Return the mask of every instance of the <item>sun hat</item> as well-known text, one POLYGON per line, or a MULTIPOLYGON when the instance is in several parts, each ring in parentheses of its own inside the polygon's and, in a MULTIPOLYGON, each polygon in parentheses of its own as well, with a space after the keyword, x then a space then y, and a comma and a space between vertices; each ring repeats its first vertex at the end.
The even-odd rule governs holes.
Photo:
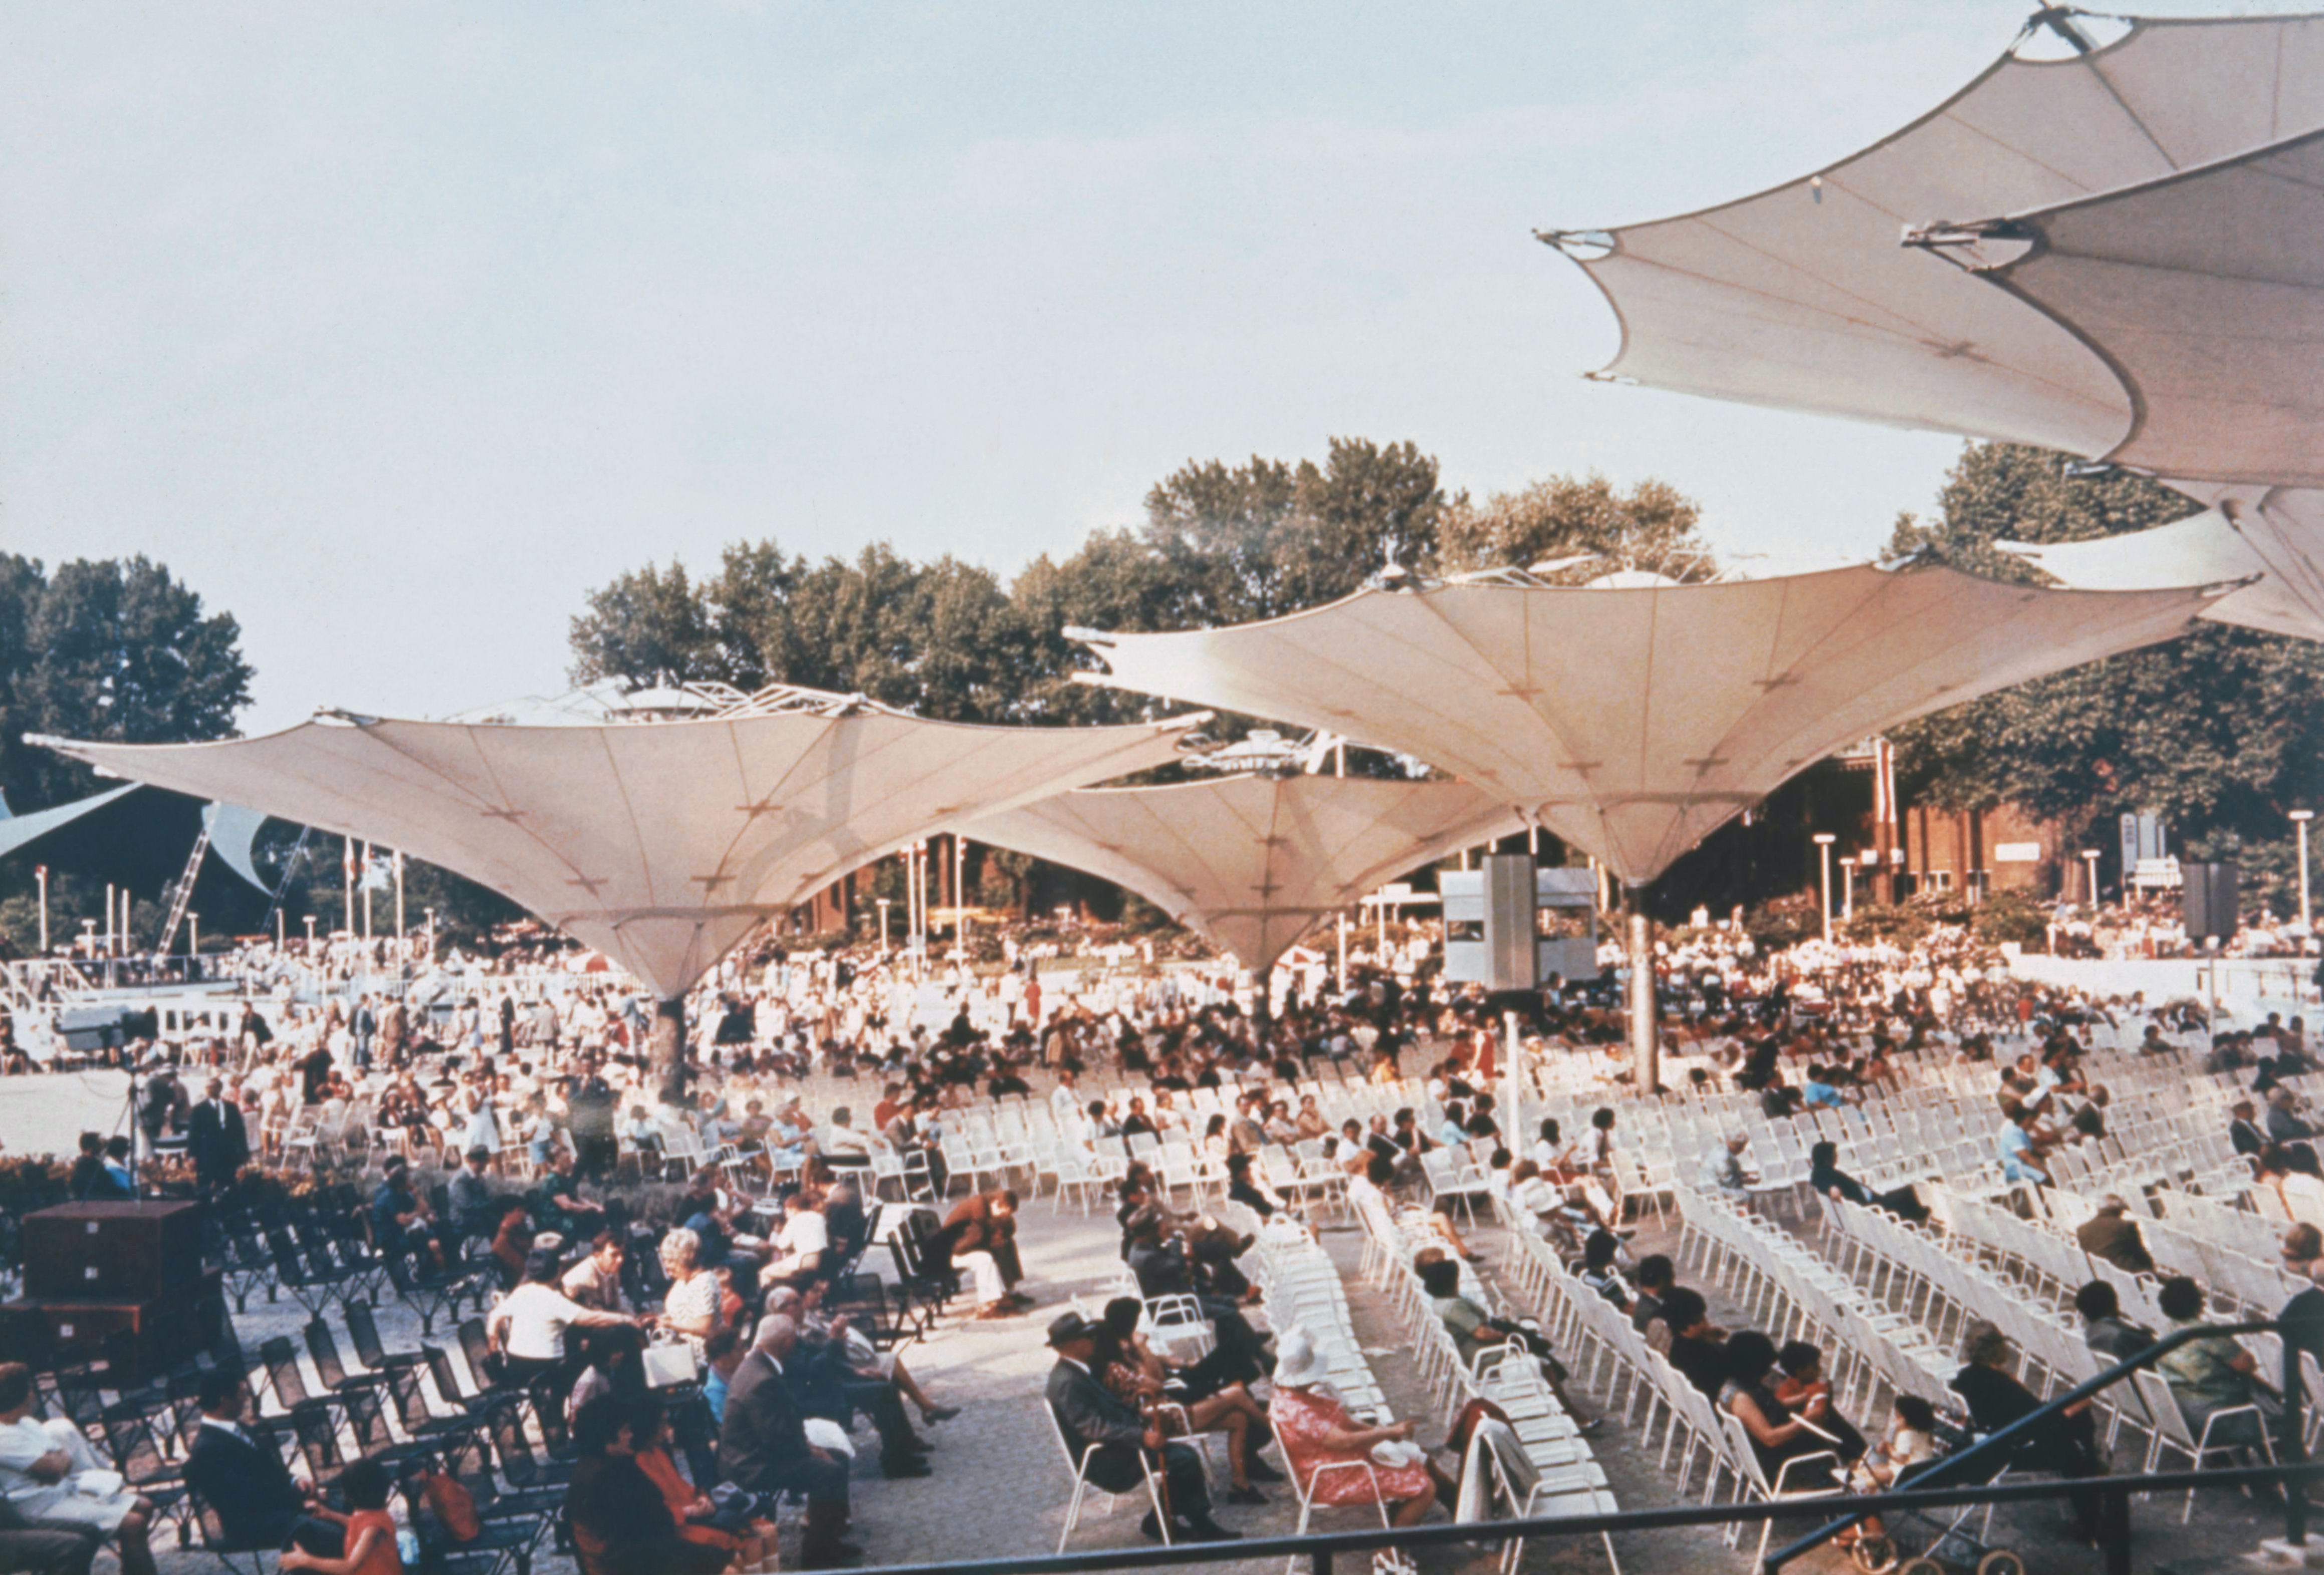
POLYGON ((1280 1386, 1304 1387, 1323 1381, 1327 1376, 1328 1367, 1313 1337, 1304 1327, 1294 1326, 1278 1333, 1277 1343, 1277 1362, 1272 1382, 1280 1386))

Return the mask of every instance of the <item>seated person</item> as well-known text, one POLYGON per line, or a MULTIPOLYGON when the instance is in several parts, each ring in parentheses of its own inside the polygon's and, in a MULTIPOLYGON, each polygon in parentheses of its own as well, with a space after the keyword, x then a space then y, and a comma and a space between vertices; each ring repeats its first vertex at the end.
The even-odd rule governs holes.
POLYGON ((1725 1377, 1724 1334, 1709 1322, 1706 1303, 1700 1293, 1689 1287, 1675 1287, 1665 1297, 1661 1319, 1647 1330, 1646 1340, 1652 1349, 1659 1339, 1672 1367, 1686 1377, 1706 1398, 1715 1401, 1725 1377))
POLYGON ((2122 1318, 2116 1289, 2105 1280, 2092 1280, 2080 1288, 2074 1296, 2076 1309, 2085 1322, 2085 1343, 2092 1350, 2116 1363, 2132 1359, 2156 1342, 2154 1331, 2122 1318))
POLYGON ((672 1456, 673 1434, 669 1414, 659 1401, 650 1397, 630 1404, 635 1462, 659 1491, 681 1540, 724 1552, 736 1567, 748 1569, 768 1558, 777 1531, 773 1523, 752 1515, 748 1506, 723 1511, 703 1489, 683 1477, 672 1456))
POLYGON ((1281 1480, 1280 1476, 1255 1457, 1258 1447, 1268 1439, 1265 1411, 1240 1383, 1227 1385, 1200 1398, 1173 1386, 1174 1369, 1136 1331, 1144 1309, 1138 1298, 1121 1297, 1109 1301, 1098 1325, 1097 1349, 1091 1369, 1119 1399, 1140 1411, 1168 1437, 1218 1431, 1227 1437, 1231 1482, 1228 1503, 1261 1506, 1268 1501, 1253 1485, 1253 1479, 1281 1480))
POLYGON ((815 1282, 825 1274, 831 1253, 827 1223, 804 1189, 792 1193, 785 1201, 785 1222, 775 1241, 776 1256, 761 1276, 761 1284, 770 1287, 779 1285, 798 1289, 815 1282))
POLYGON ((1826 1422, 1831 1414, 1828 1395, 1813 1395, 1796 1413, 1780 1399, 1769 1380, 1776 1363, 1777 1349, 1766 1334, 1746 1331, 1726 1341, 1726 1376, 1716 1400, 1719 1408, 1736 1417, 1745 1429, 1760 1468, 1769 1484, 1785 1492, 1836 1486, 1840 1477, 1840 1448, 1826 1422))
POLYGON ((347 1514, 318 1507, 318 1514, 340 1524, 340 1543, 331 1554, 318 1553, 294 1545, 281 1553, 280 1569, 286 1571, 313 1571, 317 1575, 403 1575, 396 1524, 388 1506, 393 1482, 389 1470, 377 1460, 364 1457, 341 1470, 333 1485, 349 1506, 347 1514))
POLYGON ((1881 1208, 1910 1222, 1925 1223, 1929 1210, 1919 1201, 1915 1188, 1911 1184, 1877 1195, 1837 1166, 1837 1144, 1825 1139, 1812 1146, 1810 1184, 1816 1192, 1860 1206, 1881 1208))
POLYGON ((1780 1374, 1774 1386, 1775 1398, 1796 1414, 1810 1414, 1821 1428, 1838 1441, 1833 1446, 1844 1460, 1852 1461, 1863 1455, 1868 1445, 1859 1432, 1832 1407, 1830 1385, 1821 1371, 1821 1353, 1812 1343, 1795 1340, 1780 1347, 1775 1361, 1780 1374))
POLYGON ((70 1421, 60 1417, 41 1421, 31 1416, 38 1395, 32 1371, 21 1362, 0 1363, 0 1492, 25 1519, 39 1524, 83 1528, 115 1544, 124 1575, 156 1575, 148 1534, 154 1508, 151 1501, 121 1487, 118 1477, 70 1421))
POLYGON ((730 1562, 731 1551, 683 1537, 664 1494, 637 1460, 639 1451, 652 1442, 637 1439, 637 1411, 609 1395, 582 1405, 572 1424, 576 1457, 566 1499, 565 1516, 587 1565, 608 1575, 715 1575, 730 1562))
POLYGON ((1633 1328, 1642 1334, 1661 1317, 1664 1298, 1675 1286, 1674 1266, 1667 1256, 1655 1254, 1640 1261, 1631 1278, 1637 1293, 1628 1311, 1633 1328))
POLYGON ((1637 1293, 1615 1266, 1620 1244, 1611 1233, 1600 1230, 1593 1230, 1585 1241, 1577 1272, 1585 1285, 1627 1314, 1631 1311, 1637 1293))
MULTIPOLYGON (((2008 1338, 1993 1323, 1978 1320, 1967 1326, 1962 1343, 1964 1364, 1950 1385, 1965 1401, 1974 1427, 1980 1432, 1995 1432, 2040 1410, 2043 1403, 2010 1374, 2015 1354, 2008 1338)), ((2052 1415, 2017 1447, 2010 1467, 2073 1478, 2104 1476, 2106 1468, 2096 1446, 2090 1399, 2084 1399, 2052 1415)), ((2085 1488, 2070 1497, 2080 1538, 2088 1543, 2101 1535, 2098 1495, 2085 1488)))
POLYGON ((2109 1194, 2102 1200, 2094 1216, 2077 1229, 2076 1238, 2083 1251, 2092 1257, 2102 1259, 2130 1274, 2152 1274, 2156 1269, 2135 1221, 2128 1218, 2128 1203, 2119 1195, 2109 1194))
MULTIPOLYGON (((1220 1525, 1212 1515, 1206 1472, 1197 1453, 1186 1444, 1167 1441, 1159 1428, 1103 1386, 1093 1372, 1099 1326, 1071 1311, 1051 1322, 1047 1340, 1058 1357, 1047 1377, 1044 1396, 1069 1455, 1080 1463, 1084 1480, 1103 1492, 1119 1495, 1140 1491, 1146 1478, 1146 1456, 1157 1458, 1169 1514, 1183 1525, 1176 1534, 1204 1541, 1232 1541, 1239 1534, 1220 1525)), ((1161 1540, 1166 1531, 1156 1513, 1149 1511, 1140 1524, 1140 1532, 1150 1540, 1161 1540)))
MULTIPOLYGON (((2263 1427, 2272 1427, 2280 1418, 2276 1391, 2259 1377, 2256 1356, 2232 1336, 2220 1335, 2190 1340, 2157 1358, 2153 1368, 2165 1378, 2191 1432, 2200 1440, 2209 1423, 2209 1446, 2215 1448, 2259 1447, 2263 1427)), ((2194 1328, 2201 1322, 2206 1300, 2200 1288, 2190 1278, 2178 1276, 2164 1280, 2157 1292, 2157 1306, 2171 1322, 2171 1332, 2194 1328)))
POLYGON ((1432 1504, 1441 1499, 1450 1507, 1457 1502, 1457 1484, 1426 1456, 1411 1464, 1389 1466, 1377 1462, 1370 1452, 1380 1443, 1410 1441, 1416 1429, 1408 1421, 1370 1425, 1357 1421, 1328 1389, 1326 1363, 1307 1331, 1296 1326, 1278 1334, 1278 1355, 1268 1415, 1286 1464, 1312 1503, 1329 1506, 1383 1505, 1395 1526, 1414 1526, 1425 1519, 1432 1504))
POLYGON ((294 1544, 321 1557, 337 1557, 342 1550, 342 1524, 318 1510, 319 1497, 312 1484, 291 1478, 272 1443, 254 1441, 243 1425, 246 1386, 240 1373, 213 1368, 202 1376, 196 1395, 201 1419, 181 1469, 186 1484, 214 1511, 227 1543, 237 1548, 280 1549, 294 1544))
POLYGON ((1441 1255, 1416 1257, 1415 1269, 1436 1314, 1452 1337, 1464 1371, 1476 1372, 1479 1354, 1502 1346, 1516 1346, 1536 1361, 1547 1384, 1583 1433, 1593 1430, 1601 1419, 1582 1420, 1582 1414, 1563 1388, 1567 1374, 1539 1331, 1495 1315, 1463 1292, 1459 1263, 1441 1255))
POLYGON ((1748 1136, 1739 1131, 1729 1133, 1723 1143, 1711 1148, 1705 1156, 1701 1170, 1701 1184, 1708 1193, 1738 1203, 1748 1202, 1749 1185, 1754 1177, 1741 1163, 1740 1155, 1748 1146, 1748 1136))

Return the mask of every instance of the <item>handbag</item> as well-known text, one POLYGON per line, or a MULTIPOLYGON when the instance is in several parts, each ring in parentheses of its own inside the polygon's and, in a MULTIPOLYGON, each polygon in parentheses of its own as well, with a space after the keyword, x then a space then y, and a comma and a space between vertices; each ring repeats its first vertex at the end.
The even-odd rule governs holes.
POLYGON ((694 1352, 690 1345, 680 1342, 650 1344, 642 1350, 642 1369, 645 1386, 650 1390, 664 1389, 692 1383, 697 1378, 697 1368, 694 1352))

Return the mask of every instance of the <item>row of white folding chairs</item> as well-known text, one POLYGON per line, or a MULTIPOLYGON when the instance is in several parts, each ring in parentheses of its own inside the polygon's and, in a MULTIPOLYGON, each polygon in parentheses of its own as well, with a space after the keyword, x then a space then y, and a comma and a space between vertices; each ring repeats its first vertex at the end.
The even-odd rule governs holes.
MULTIPOLYGON (((1941 1243, 1882 1211, 1835 1202, 1845 1237, 1865 1249, 1855 1260, 1877 1283, 1885 1274, 1890 1297, 1903 1297, 1907 1313, 1943 1340, 1948 1322, 1954 1335, 1971 1320, 1992 1322, 2020 1353, 2020 1378, 2039 1394, 2052 1395, 2095 1377, 2107 1367, 2062 1315, 2039 1307, 2024 1288, 1948 1248, 1974 1242, 1949 1238, 1941 1243)), ((2148 1437, 2152 1453, 2156 1421, 2135 1393, 2118 1386, 2098 1397, 2109 1417, 2107 1441, 2110 1448, 2125 1423, 2148 1437)), ((2161 1328, 2163 1322, 2146 1284, 2108 1264, 2093 1261, 2098 1276, 2116 1286, 2126 1316, 2161 1328)))
MULTIPOLYGON (((1698 1455, 1706 1462, 1701 1503, 1713 1503, 1724 1476, 1735 1502, 1817 1496, 1828 1489, 1794 1493, 1788 1480, 1791 1465, 1773 1482, 1767 1478, 1738 1419, 1721 1410, 1646 1343, 1625 1312, 1570 1274, 1544 1240, 1521 1233, 1517 1251, 1528 1263, 1527 1276, 1543 1287, 1543 1317, 1562 1345, 1576 1351, 1576 1374, 1594 1388, 1601 1360, 1611 1363, 1600 1393, 1628 1418, 1638 1418, 1641 1447, 1651 1450, 1657 1410, 1665 1422, 1658 1463, 1668 1471, 1671 1451, 1683 1429, 1686 1442, 1680 1457, 1677 1491, 1685 1496, 1698 1455)), ((1729 1525, 1726 1535, 1731 1547, 1739 1542, 1739 1525, 1729 1525)), ((1766 1533, 1763 1531, 1758 1556, 1764 1557, 1766 1533)))

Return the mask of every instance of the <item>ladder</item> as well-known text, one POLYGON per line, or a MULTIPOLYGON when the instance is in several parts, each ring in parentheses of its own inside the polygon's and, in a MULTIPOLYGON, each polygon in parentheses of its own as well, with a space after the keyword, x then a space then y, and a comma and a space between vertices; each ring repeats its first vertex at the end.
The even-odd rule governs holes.
POLYGON ((281 907, 296 874, 308 851, 312 829, 302 826, 283 867, 282 872, 272 895, 269 907, 261 924, 262 933, 272 929, 277 912, 281 907))
POLYGON ((157 955, 167 956, 189 909, 199 870, 209 843, 209 830, 206 822, 198 833, 182 872, 172 889, 168 915, 157 948, 157 955))

